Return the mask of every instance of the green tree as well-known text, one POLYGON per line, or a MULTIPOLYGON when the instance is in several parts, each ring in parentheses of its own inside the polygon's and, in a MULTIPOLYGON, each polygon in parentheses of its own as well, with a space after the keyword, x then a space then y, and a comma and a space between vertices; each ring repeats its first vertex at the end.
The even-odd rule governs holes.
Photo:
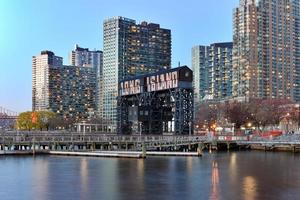
POLYGON ((20 113, 17 119, 17 128, 20 130, 29 130, 27 131, 34 130, 42 130, 44 129, 49 130, 50 120, 56 117, 56 115, 54 112, 50 111, 37 111, 33 112, 29 111, 27 111, 25 112, 20 113), (34 121, 33 119, 33 115, 36 115, 36 119, 34 121))
POLYGON ((53 112, 51 111, 38 111, 37 114, 37 121, 36 128, 42 130, 44 129, 49 130, 50 123, 51 119, 55 118, 56 116, 57 115, 53 112))
POLYGON ((22 130, 28 130, 28 131, 32 130, 32 129, 34 125, 32 122, 32 113, 31 111, 28 111, 20 113, 17 119, 17 129, 22 130))

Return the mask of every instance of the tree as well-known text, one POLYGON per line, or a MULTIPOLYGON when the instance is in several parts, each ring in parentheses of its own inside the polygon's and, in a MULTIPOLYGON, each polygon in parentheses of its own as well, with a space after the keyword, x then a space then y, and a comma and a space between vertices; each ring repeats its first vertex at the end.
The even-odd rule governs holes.
POLYGON ((54 112, 50 111, 40 111, 38 112, 37 113, 37 129, 43 130, 45 128, 47 130, 49 130, 50 122, 50 120, 56 117, 56 114, 54 112))
POLYGON ((218 119, 220 112, 220 104, 215 103, 211 103, 203 102, 204 103, 200 103, 197 107, 197 109, 195 112, 195 119, 198 126, 203 127, 207 127, 209 131, 213 128, 213 129, 215 128, 214 126, 216 123, 218 119))
POLYGON ((246 124, 252 117, 250 112, 249 107, 246 103, 242 102, 234 101, 232 102, 226 102, 224 107, 224 111, 226 118, 228 118, 231 123, 234 123, 236 129, 240 129, 242 125, 246 124))
POLYGON ((32 124, 32 117, 31 119, 32 112, 30 111, 26 111, 28 112, 24 112, 20 113, 17 119, 17 128, 20 130, 26 130, 31 131, 34 126, 33 122, 32 124))
POLYGON ((234 123, 238 123, 240 126, 247 123, 247 122, 251 122, 255 127, 264 129, 267 126, 271 126, 278 125, 280 121, 281 117, 287 113, 287 105, 291 105, 293 102, 289 100, 285 99, 251 99, 247 102, 243 102, 235 103, 234 102, 235 106, 229 106, 231 114, 231 119, 234 123), (239 116, 240 119, 235 119, 234 115, 235 116, 239 116), (239 104, 239 106, 236 105, 239 104))
POLYGON ((49 123, 56 115, 54 112, 50 111, 36 111, 32 112, 30 111, 26 111, 28 112, 24 112, 20 113, 17 119, 17 128, 20 130, 27 130, 29 131, 35 129, 43 130, 44 128, 48 130, 49 130, 49 123))

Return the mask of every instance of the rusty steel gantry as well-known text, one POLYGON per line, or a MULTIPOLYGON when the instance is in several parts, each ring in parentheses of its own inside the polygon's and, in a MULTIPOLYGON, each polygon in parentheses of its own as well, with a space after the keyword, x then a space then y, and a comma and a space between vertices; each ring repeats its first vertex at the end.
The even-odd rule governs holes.
POLYGON ((162 70, 158 72, 134 77, 130 79, 124 80, 119 83, 118 104, 118 134, 139 134, 141 135, 164 134, 180 135, 181 134, 187 135, 193 133, 193 89, 192 85, 193 77, 192 71, 186 66, 166 70, 162 70))

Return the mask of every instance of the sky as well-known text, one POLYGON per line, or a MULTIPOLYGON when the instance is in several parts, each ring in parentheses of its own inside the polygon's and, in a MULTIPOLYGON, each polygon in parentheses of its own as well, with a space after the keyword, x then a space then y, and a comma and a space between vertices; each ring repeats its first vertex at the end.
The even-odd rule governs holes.
POLYGON ((138 22, 144 21, 158 23, 164 28, 171 29, 172 37, 172 66, 175 67, 179 64, 191 67, 191 48, 196 45, 207 45, 217 42, 225 42, 232 41, 232 14, 233 8, 238 6, 239 0, 0 0, 0 106, 15 111, 20 112, 31 110, 32 104, 32 56, 37 55, 43 50, 52 50, 56 55, 64 57, 64 64, 68 64, 68 55, 76 43, 83 47, 93 49, 103 49, 103 20, 115 16, 121 16, 134 19, 138 22))

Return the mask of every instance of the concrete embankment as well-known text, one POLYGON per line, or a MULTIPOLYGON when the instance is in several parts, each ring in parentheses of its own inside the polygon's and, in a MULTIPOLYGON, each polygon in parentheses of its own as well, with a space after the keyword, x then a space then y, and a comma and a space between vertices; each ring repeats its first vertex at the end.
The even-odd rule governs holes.
POLYGON ((34 150, 36 151, 30 150, 7 150, 5 151, 1 150, 0 153, 0 155, 26 155, 41 154, 49 154, 49 151, 47 150, 34 150))
POLYGON ((297 153, 295 152, 300 152, 300 146, 298 145, 282 145, 278 144, 274 145, 267 145, 257 144, 253 144, 249 146, 251 150, 255 150, 272 151, 283 151, 292 152, 297 153))

